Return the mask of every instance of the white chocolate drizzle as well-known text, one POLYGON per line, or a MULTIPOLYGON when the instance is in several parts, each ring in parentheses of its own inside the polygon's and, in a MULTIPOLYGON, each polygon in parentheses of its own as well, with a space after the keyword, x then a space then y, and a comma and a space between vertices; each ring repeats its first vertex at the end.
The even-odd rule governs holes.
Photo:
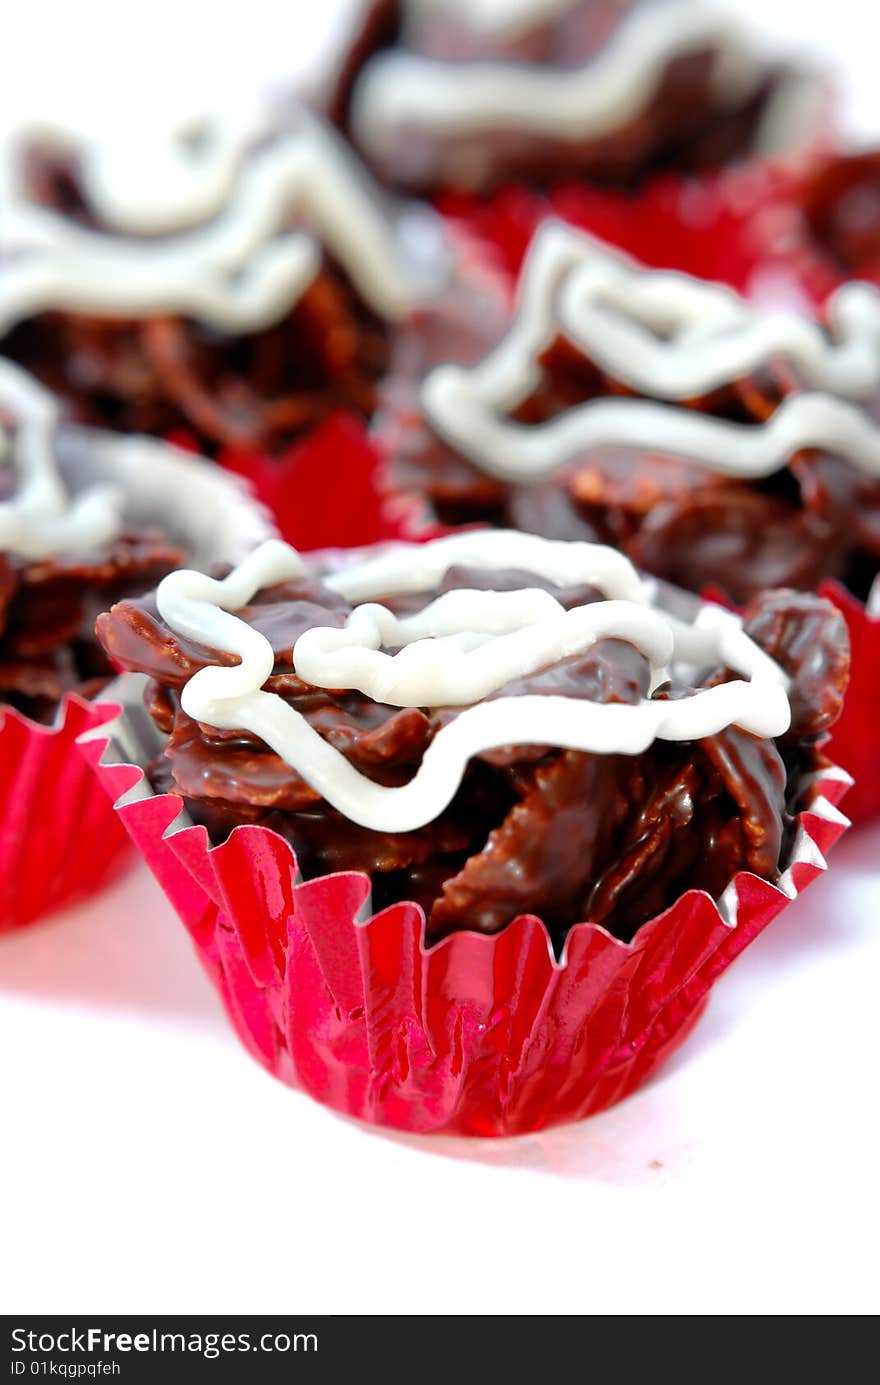
POLYGON ((448 253, 437 218, 427 209, 409 208, 394 216, 336 134, 303 114, 292 127, 271 126, 266 117, 248 109, 205 122, 200 129, 167 131, 137 138, 91 139, 39 124, 13 132, 0 145, 0 334, 37 312, 56 310, 123 318, 171 313, 187 315, 218 330, 249 332, 272 326, 292 308, 317 275, 325 248, 341 265, 368 304, 389 321, 400 317, 416 297, 435 291, 448 269, 448 253), (33 200, 28 185, 25 152, 36 146, 71 155, 99 229, 93 229, 33 200))
POLYGON ((575 7, 582 0, 404 0, 405 26, 409 24, 411 15, 415 19, 429 17, 438 12, 445 18, 452 18, 457 25, 462 25, 478 35, 505 36, 522 32, 547 23, 575 7))
MULTIPOLYGON (((732 104, 754 89, 761 77, 761 68, 732 15, 696 0, 656 0, 625 15, 607 45, 583 67, 567 68, 498 61, 446 62, 399 50, 382 51, 367 62, 354 91, 352 126, 358 142, 371 156, 382 158, 397 138, 421 132, 451 136, 490 129, 513 130, 564 140, 599 138, 619 129, 641 114, 654 98, 669 63, 688 54, 710 51, 713 55, 712 84, 719 103, 732 104)), ((539 23, 544 5, 534 8, 539 23)))
POLYGON ((603 545, 553 541, 534 535, 512 531, 502 534, 486 531, 478 534, 478 543, 469 531, 422 544, 393 547, 372 558, 346 567, 325 579, 325 584, 353 603, 368 601, 380 595, 421 593, 437 586, 452 566, 469 564, 487 572, 513 568, 538 573, 558 588, 573 587, 588 581, 612 597, 634 601, 643 600, 643 581, 631 563, 620 551, 603 545), (406 564, 401 562, 401 553, 406 554, 406 564))
POLYGON ((17 482, 12 498, 0 501, 0 554, 9 553, 34 561, 61 553, 78 554, 92 552, 115 538, 122 528, 122 488, 108 484, 93 484, 71 498, 60 475, 55 451, 59 417, 58 405, 54 397, 17 366, 0 358, 0 465, 13 465, 17 482))
POLYGON ((239 659, 235 666, 205 666, 188 681, 181 694, 182 710, 199 723, 227 730, 244 730, 259 738, 349 820, 376 831, 412 831, 435 819, 451 801, 471 757, 505 745, 537 744, 597 753, 639 754, 656 739, 695 740, 736 725, 760 737, 780 736, 791 723, 785 674, 744 633, 736 616, 704 604, 692 626, 650 605, 649 591, 623 556, 593 544, 554 542, 512 532, 466 533, 425 545, 402 545, 365 565, 346 568, 329 579, 330 586, 352 599, 380 590, 388 595, 431 589, 453 562, 489 569, 522 568, 551 583, 591 584, 615 594, 609 599, 566 610, 550 594, 537 587, 516 592, 452 591, 433 600, 417 615, 402 617, 377 604, 356 605, 342 630, 322 627, 307 631, 296 642, 292 659, 298 676, 320 687, 350 687, 393 706, 464 707, 433 738, 414 777, 402 787, 385 787, 365 778, 290 705, 262 687, 274 670, 274 653, 268 640, 234 613, 263 588, 300 578, 306 569, 298 553, 278 540, 263 544, 222 581, 182 569, 161 581, 156 598, 161 616, 177 635, 239 659), (603 704, 557 695, 518 695, 487 700, 509 681, 584 651, 600 638, 628 639, 650 659, 653 687, 664 679, 669 665, 727 666, 743 676, 674 700, 644 699, 637 704, 603 704))
POLYGON ((801 448, 825 448, 873 474, 880 474, 880 429, 867 410, 853 402, 876 394, 880 387, 880 291, 858 281, 842 285, 829 304, 829 331, 797 312, 771 310, 747 302, 730 289, 677 272, 646 270, 592 237, 553 221, 538 230, 523 269, 514 321, 502 342, 477 366, 441 365, 428 375, 421 392, 423 411, 434 430, 481 470, 505 480, 528 483, 560 469, 595 447, 620 446, 687 457, 721 474, 745 478, 769 476, 801 448), (589 361, 644 398, 600 396, 574 406, 543 423, 528 426, 509 416, 541 384, 540 356, 559 334, 575 345, 589 361), (738 424, 677 406, 741 379, 775 361, 787 362, 799 385, 762 424, 738 424))

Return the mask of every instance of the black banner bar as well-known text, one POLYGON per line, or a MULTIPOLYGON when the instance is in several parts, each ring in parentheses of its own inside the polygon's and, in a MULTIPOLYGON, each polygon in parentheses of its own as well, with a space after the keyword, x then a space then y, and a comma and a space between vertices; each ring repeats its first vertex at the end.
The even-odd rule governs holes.
POLYGON ((347 1355, 345 1325, 332 1317, 122 1316, 97 1314, 90 1316, 5 1316, 0 1341, 0 1385, 46 1380, 90 1382, 95 1380, 135 1385, 169 1378, 195 1382, 236 1380, 273 1381, 322 1378, 322 1368, 338 1368, 347 1355))
MULTIPOLYGON (((38 1381, 117 1381, 124 1385, 180 1379, 187 1382, 263 1381, 338 1380, 340 1370, 350 1368, 358 1379, 373 1376, 418 1378, 428 1369, 454 1372, 453 1379, 460 1379, 465 1363, 491 1359, 495 1372, 506 1359, 521 1369, 536 1369, 548 1359, 548 1335, 534 1318, 447 1317, 443 1323, 432 1317, 331 1315, 285 1316, 156 1316, 95 1314, 90 1316, 5 1315, 0 1333, 0 1385, 38 1381)), ((558 1352, 559 1318, 552 1329, 553 1350, 558 1352)))

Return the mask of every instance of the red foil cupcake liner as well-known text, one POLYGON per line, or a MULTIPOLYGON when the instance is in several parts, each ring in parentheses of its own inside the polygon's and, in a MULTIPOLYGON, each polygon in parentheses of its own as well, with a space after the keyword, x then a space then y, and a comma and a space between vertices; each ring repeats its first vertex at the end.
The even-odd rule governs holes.
POLYGON ((89 704, 76 695, 65 696, 53 726, 40 725, 10 708, 0 711, 0 933, 9 931, 97 891, 110 881, 123 864, 132 849, 126 833, 94 776, 74 747, 79 736, 114 719, 119 708, 111 704, 89 704))
POLYGON ((798 172, 790 166, 768 160, 751 162, 702 179, 668 175, 659 176, 634 193, 590 187, 582 182, 561 183, 543 195, 522 186, 508 186, 486 199, 458 193, 446 195, 438 203, 441 211, 487 245, 512 276, 518 274, 533 233, 542 220, 553 215, 618 247, 647 266, 679 270, 728 284, 747 296, 820 302, 837 282, 796 233, 798 172))
POLYGON ((324 421, 309 435, 277 458, 257 453, 227 452, 218 459, 221 466, 246 480, 262 504, 269 510, 282 537, 302 551, 366 546, 384 540, 425 538, 436 532, 427 519, 425 509, 416 498, 396 496, 385 478, 386 458, 361 421, 351 414, 335 414, 324 421))
POLYGON ((880 736, 876 708, 877 690, 880 685, 880 615, 874 614, 837 582, 829 581, 820 586, 820 594, 833 602, 846 618, 851 646, 851 663, 850 680, 841 716, 833 728, 827 750, 829 755, 854 778, 854 786, 846 795, 845 810, 853 823, 860 823, 880 815, 880 736))
POLYGON ((178 912, 246 1047, 273 1075, 343 1113, 398 1130, 495 1136, 522 1133, 594 1113, 631 1093, 688 1034, 719 974, 825 866, 825 854, 847 824, 835 806, 849 779, 831 766, 806 786, 789 860, 778 885, 739 872, 718 904, 703 892, 689 891, 624 944, 589 922, 572 927, 561 962, 554 959, 546 927, 536 916, 522 916, 494 937, 461 932, 426 950, 422 910, 407 902, 370 917, 368 877, 352 872, 299 883, 294 852, 284 839, 264 826, 239 826, 222 846, 211 848, 204 827, 188 825, 178 797, 151 793, 143 769, 160 744, 140 702, 142 680, 127 675, 114 687, 127 710, 109 733, 100 730, 80 745, 126 827, 178 912))
MULTIPOLYGON (((809 163, 799 176, 785 179, 775 188, 773 200, 763 215, 756 218, 750 234, 763 281, 776 283, 779 294, 801 302, 814 310, 820 310, 832 292, 850 279, 861 279, 880 286, 880 262, 869 257, 854 270, 848 270, 816 237, 810 224, 809 209, 816 181, 833 174, 836 163, 834 156, 826 154, 809 163)), ((869 205, 862 209, 866 220, 876 216, 875 209, 869 205)))

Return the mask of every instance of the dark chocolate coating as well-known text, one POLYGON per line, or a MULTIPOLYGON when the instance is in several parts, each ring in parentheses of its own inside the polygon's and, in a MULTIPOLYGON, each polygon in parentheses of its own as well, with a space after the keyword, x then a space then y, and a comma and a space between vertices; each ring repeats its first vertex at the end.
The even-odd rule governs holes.
MULTIPOLYGON (((367 418, 376 405, 376 382, 388 367, 389 329, 360 297, 340 268, 328 258, 316 279, 280 323, 254 333, 225 334, 178 315, 127 320, 63 312, 44 313, 20 323, 3 339, 2 350, 67 401, 70 417, 82 423, 163 437, 183 431, 209 456, 225 449, 252 449, 277 454, 336 410, 351 410, 367 418)), ((80 193, 76 165, 37 148, 27 159, 33 199, 93 228, 97 225, 80 193)))
POLYGON ((205 456, 235 448, 277 453, 337 410, 350 410, 368 417, 376 403, 376 382, 388 364, 388 328, 360 301, 345 278, 328 265, 284 320, 260 332, 234 337, 213 332, 188 319, 169 317, 122 321, 48 312, 17 326, 2 343, 3 351, 68 402, 70 416, 83 423, 163 437, 182 432, 190 437, 205 456))
MULTIPOLYGON (((685 54, 669 63, 648 106, 620 129, 599 137, 565 140, 502 127, 466 134, 405 128, 374 172, 394 185, 422 193, 465 188, 481 192, 515 178, 539 185, 576 175, 614 186, 632 186, 665 169, 688 172, 718 167, 750 152, 762 115, 784 75, 768 67, 761 82, 738 102, 722 105, 713 91, 713 54, 708 51, 685 54)), ((399 47, 430 59, 455 64, 485 61, 541 65, 563 71, 590 63, 633 10, 656 0, 629 0, 623 4, 600 0, 581 0, 548 21, 538 22, 509 36, 483 35, 440 8, 422 15, 413 8, 401 33, 400 16, 406 5, 381 4, 370 6, 367 21, 355 30, 324 108, 350 134, 349 114, 359 66, 380 50, 399 47)))
MULTIPOLYGON (((824 763, 815 741, 838 712, 848 670, 846 630, 841 616, 825 601, 789 592, 762 597, 748 614, 748 629, 793 677, 794 725, 780 742, 759 739, 733 728, 698 743, 657 743, 639 756, 593 755, 536 745, 502 747, 471 760, 454 801, 436 820, 411 833, 381 834, 351 823, 328 805, 306 781, 257 739, 244 732, 223 732, 194 723, 180 708, 180 688, 205 663, 233 661, 173 635, 160 619, 152 598, 122 602, 98 620, 98 634, 114 663, 150 675, 146 707, 169 738, 164 756, 151 770, 155 788, 179 794, 216 843, 240 823, 263 823, 290 840, 305 878, 348 869, 364 870, 372 877, 374 908, 411 898, 424 906, 431 940, 464 928, 495 933, 522 912, 544 917, 558 944, 573 923, 590 917, 624 938, 689 887, 719 895, 739 869, 774 879, 804 774, 824 763)), ((388 786, 410 780, 435 733, 458 709, 393 708, 351 691, 327 691, 303 683, 292 671, 291 649, 298 635, 315 624, 342 625, 349 607, 314 578, 261 591, 241 614, 272 641, 276 667, 265 687, 281 696, 365 775, 388 786)), ((626 642, 606 638, 585 652, 517 680, 494 695, 561 694, 604 702, 634 703, 649 693, 649 668, 643 655, 626 642)), ((492 574, 461 568, 450 570, 438 590, 478 587, 518 589, 531 575, 513 572, 492 574)), ((598 593, 585 589, 555 593, 566 607, 591 601, 598 593)), ((433 594, 387 601, 398 610, 419 609, 433 594)), ((684 696, 687 689, 666 686, 653 696, 684 696)), ((727 677, 707 669, 701 686, 727 677)))
POLYGON ((802 193, 804 215, 809 233, 818 249, 830 258, 837 270, 851 276, 876 278, 880 271, 880 150, 870 150, 858 154, 834 155, 821 165, 808 179, 802 193))
MULTIPOLYGON (((746 481, 720 475, 684 459, 617 448, 593 449, 554 478, 531 485, 511 485, 484 474, 433 432, 419 409, 419 384, 429 365, 419 366, 413 341, 396 345, 391 379, 384 390, 397 419, 389 434, 392 485, 426 499, 436 518, 451 526, 479 522, 516 528, 552 538, 597 540, 622 549, 639 567, 696 593, 715 586, 739 603, 775 586, 812 590, 825 578, 835 578, 864 600, 880 567, 880 482, 842 459, 817 450, 794 453, 787 465, 765 479, 746 481)), ((627 392, 560 339, 544 354, 542 384, 515 415, 523 423, 539 423, 585 400, 627 392)), ((742 424, 761 424, 796 385, 787 368, 778 366, 682 406, 742 424)))
POLYGON ((41 722, 51 722, 61 697, 70 692, 93 698, 115 674, 94 632, 96 617, 109 603, 150 589, 163 575, 179 565, 184 555, 153 530, 136 533, 125 533, 98 553, 83 555, 70 554, 36 561, 0 554, 0 701, 41 722))

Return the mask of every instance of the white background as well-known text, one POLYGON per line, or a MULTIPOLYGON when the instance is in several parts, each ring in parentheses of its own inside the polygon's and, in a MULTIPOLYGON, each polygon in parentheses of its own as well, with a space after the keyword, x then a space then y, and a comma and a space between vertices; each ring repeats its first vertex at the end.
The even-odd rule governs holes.
MULTIPOLYGON (((717 988, 708 1015, 685 1047, 649 1086, 621 1106, 580 1125, 506 1142, 394 1137, 342 1120, 271 1080, 240 1050, 172 912, 145 871, 138 867, 101 900, 0 942, 0 1312, 697 1313, 864 1313, 878 1310, 878 1173, 877 1063, 880 888, 880 827, 852 835, 836 850, 834 867, 749 950, 717 988)), ((249 0, 246 7, 156 2, 141 10, 84 0, 68 6, 30 1, 6 27, 4 76, 0 118, 30 110, 117 125, 138 107, 156 121, 229 92, 234 84, 315 71, 326 35, 315 28, 314 11, 331 23, 343 0, 249 0)), ((876 92, 876 24, 863 0, 765 5, 739 2, 781 36, 835 60, 845 92, 848 124, 860 136, 880 135, 880 99, 876 92)))

